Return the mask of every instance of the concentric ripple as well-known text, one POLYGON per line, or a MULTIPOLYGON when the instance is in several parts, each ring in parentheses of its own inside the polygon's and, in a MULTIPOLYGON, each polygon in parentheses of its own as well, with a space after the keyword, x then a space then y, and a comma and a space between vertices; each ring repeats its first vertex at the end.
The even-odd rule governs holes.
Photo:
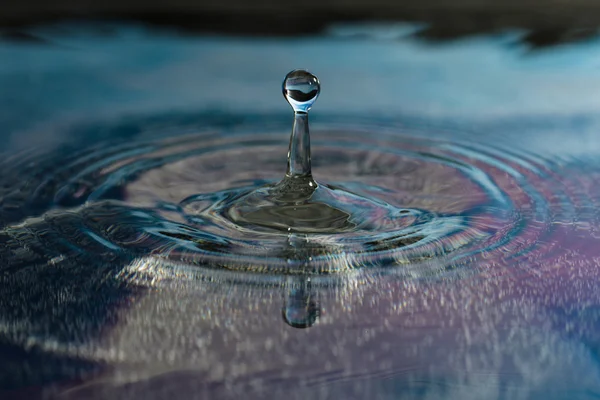
POLYGON ((333 196, 344 195, 354 210, 339 226, 319 226, 319 217, 310 222, 310 230, 276 228, 238 223, 239 202, 258 188, 276 184, 284 173, 286 137, 284 132, 202 133, 128 143, 99 145, 77 151, 59 149, 52 152, 19 155, 5 161, 6 171, 15 171, 12 180, 6 179, 2 191, 3 257, 15 260, 56 263, 72 257, 146 257, 177 268, 210 269, 283 275, 296 274, 330 275, 360 269, 424 276, 452 270, 481 257, 502 259, 525 254, 541 243, 558 219, 551 202, 560 200, 560 218, 569 218, 564 206, 573 203, 559 188, 547 163, 491 147, 424 138, 428 135, 399 131, 373 133, 370 127, 349 129, 331 127, 315 132, 313 142, 313 169, 315 178, 333 196))

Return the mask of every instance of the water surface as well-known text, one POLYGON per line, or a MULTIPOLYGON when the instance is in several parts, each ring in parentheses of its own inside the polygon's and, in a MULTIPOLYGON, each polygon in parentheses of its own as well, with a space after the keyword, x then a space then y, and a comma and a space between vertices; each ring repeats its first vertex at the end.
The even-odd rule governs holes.
POLYGON ((600 43, 596 40, 534 52, 516 43, 519 33, 470 38, 442 45, 429 45, 407 36, 411 28, 386 35, 356 27, 334 28, 328 35, 301 39, 192 38, 128 27, 115 27, 112 36, 74 25, 39 28, 45 44, 0 43, 0 123, 3 127, 0 185, 0 264, 2 269, 0 299, 0 385, 6 398, 111 399, 332 398, 583 399, 600 397, 600 310, 598 260, 599 99, 600 43), (301 66, 319 74, 324 90, 313 112, 313 171, 317 179, 368 193, 394 205, 423 209, 448 219, 453 227, 425 246, 415 242, 374 266, 349 254, 324 252, 318 265, 338 266, 326 275, 305 276, 260 268, 197 260, 199 251, 220 251, 213 237, 201 237, 182 201, 192 195, 278 180, 285 169, 285 151, 291 124, 289 110, 279 93, 282 75, 301 66), (308 298, 316 317, 307 330, 293 327, 295 300, 308 298))

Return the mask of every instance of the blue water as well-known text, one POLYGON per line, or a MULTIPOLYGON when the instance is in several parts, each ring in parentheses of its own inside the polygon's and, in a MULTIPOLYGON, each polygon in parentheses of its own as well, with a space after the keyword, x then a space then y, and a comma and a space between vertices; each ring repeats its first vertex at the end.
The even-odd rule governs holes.
MULTIPOLYGON (((598 270, 600 117, 600 43, 599 39, 535 51, 519 43, 519 32, 468 38, 442 44, 424 43, 410 36, 415 26, 337 26, 321 36, 297 38, 190 37, 132 26, 84 26, 72 24, 32 29, 44 42, 32 44, 0 43, 0 281, 0 393, 4 399, 98 399, 361 398, 378 399, 590 399, 600 397, 600 275, 598 270), (361 189, 369 182, 372 195, 453 218, 457 230, 439 245, 449 254, 428 258, 418 246, 414 257, 367 271, 360 270, 361 261, 350 254, 331 254, 331 264, 348 263, 352 272, 307 280, 253 265, 246 274, 232 264, 194 264, 188 256, 209 242, 198 242, 188 211, 177 208, 188 195, 274 181, 284 172, 291 113, 280 93, 283 75, 294 68, 307 68, 319 76, 323 90, 311 115, 314 131, 313 168, 316 178, 361 189), (303 318, 292 307, 307 300, 311 319, 309 329, 294 329, 289 318, 303 318)), ((318 260, 327 265, 328 252, 318 260)))

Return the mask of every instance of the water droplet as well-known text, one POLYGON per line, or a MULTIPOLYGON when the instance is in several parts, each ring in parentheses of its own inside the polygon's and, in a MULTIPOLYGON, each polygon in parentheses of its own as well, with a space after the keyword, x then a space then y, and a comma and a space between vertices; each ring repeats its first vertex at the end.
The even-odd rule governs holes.
POLYGON ((311 73, 305 70, 297 69, 299 70, 294 70, 287 74, 283 82, 282 89, 284 96, 295 112, 301 112, 305 113, 309 111, 313 104, 316 100, 320 92, 320 83, 317 77, 311 73))

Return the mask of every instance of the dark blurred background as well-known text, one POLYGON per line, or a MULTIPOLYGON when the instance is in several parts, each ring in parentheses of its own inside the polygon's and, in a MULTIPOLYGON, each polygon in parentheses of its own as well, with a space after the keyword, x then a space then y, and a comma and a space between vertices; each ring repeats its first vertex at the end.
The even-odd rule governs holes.
POLYGON ((106 0, 101 1, 81 0, 9 0, 8 4, 2 4, 0 12, 0 24, 3 38, 13 40, 36 40, 27 34, 23 28, 33 24, 76 19, 133 21, 179 29, 186 32, 257 35, 296 35, 320 33, 330 23, 368 21, 402 21, 427 23, 427 28, 418 32, 420 37, 432 40, 447 40, 475 34, 522 28, 529 32, 521 39, 533 46, 546 46, 583 39, 595 35, 600 24, 600 2, 589 0, 456 0, 413 0, 407 1, 377 0, 305 0, 296 2, 277 0, 227 0, 211 1, 179 0, 106 0))

